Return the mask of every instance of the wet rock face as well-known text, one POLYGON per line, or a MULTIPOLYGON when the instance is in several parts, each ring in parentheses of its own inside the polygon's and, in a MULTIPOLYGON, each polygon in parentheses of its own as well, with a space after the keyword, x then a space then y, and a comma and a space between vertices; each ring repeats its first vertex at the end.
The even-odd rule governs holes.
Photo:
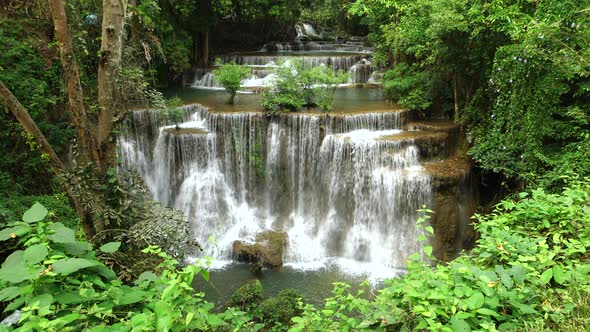
POLYGON ((477 237, 471 217, 475 211, 477 203, 477 192, 472 172, 474 164, 467 154, 468 146, 459 126, 449 121, 432 120, 410 123, 406 126, 410 130, 407 135, 415 135, 414 141, 420 148, 423 155, 428 162, 422 164, 423 168, 431 176, 432 192, 430 207, 434 212, 431 216, 430 222, 434 230, 434 236, 432 240, 433 252, 436 257, 444 261, 449 261, 453 259, 464 249, 472 247, 477 237), (436 151, 437 145, 443 153, 436 151))
POLYGON ((434 213, 431 217, 431 224, 435 232, 435 236, 432 241, 433 251, 436 257, 444 261, 449 261, 455 258, 459 254, 461 250, 472 247, 475 241, 477 236, 470 218, 474 213, 476 206, 476 201, 474 195, 474 190, 470 177, 458 181, 451 185, 439 188, 433 192, 432 203, 432 209, 434 213))
POLYGON ((237 260, 257 264, 261 264, 266 267, 273 268, 277 268, 283 266, 283 258, 288 242, 288 236, 286 232, 266 231, 256 235, 256 242, 253 244, 248 244, 241 241, 233 241, 232 248, 233 255, 237 260))

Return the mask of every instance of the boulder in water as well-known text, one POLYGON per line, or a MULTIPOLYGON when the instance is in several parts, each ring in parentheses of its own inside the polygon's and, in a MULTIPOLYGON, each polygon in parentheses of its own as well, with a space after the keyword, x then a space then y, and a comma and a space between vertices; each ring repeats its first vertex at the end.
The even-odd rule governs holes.
POLYGON ((236 259, 257 264, 261 264, 266 267, 273 268, 281 267, 283 264, 283 255, 288 243, 288 236, 286 232, 270 231, 265 231, 256 235, 256 242, 253 244, 248 244, 241 241, 233 241, 232 248, 233 255, 236 259))

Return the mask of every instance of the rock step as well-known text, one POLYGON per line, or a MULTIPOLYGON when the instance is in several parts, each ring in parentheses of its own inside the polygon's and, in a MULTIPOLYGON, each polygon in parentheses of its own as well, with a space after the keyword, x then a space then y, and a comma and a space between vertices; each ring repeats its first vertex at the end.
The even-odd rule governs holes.
POLYGON ((399 134, 383 136, 379 140, 403 142, 407 142, 407 144, 414 144, 419 148, 422 161, 432 161, 445 159, 454 151, 454 147, 449 145, 449 135, 447 132, 439 131, 404 131, 399 134))

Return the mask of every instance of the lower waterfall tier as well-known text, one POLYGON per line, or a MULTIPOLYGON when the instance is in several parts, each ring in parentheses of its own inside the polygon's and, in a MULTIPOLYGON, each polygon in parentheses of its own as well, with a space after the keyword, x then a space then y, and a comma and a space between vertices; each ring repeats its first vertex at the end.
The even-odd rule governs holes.
POLYGON ((231 260, 234 255, 249 256, 255 248, 260 253, 270 240, 260 241, 260 234, 281 233, 287 243, 279 261, 291 264, 315 264, 334 258, 391 268, 403 268, 409 256, 420 251, 419 237, 422 233, 416 227, 419 208, 432 202, 432 177, 422 168, 420 147, 414 143, 416 136, 401 130, 406 121, 406 112, 386 111, 345 114, 285 114, 270 120, 260 112, 225 113, 211 112, 200 104, 185 107, 184 121, 178 127, 167 123, 154 111, 138 111, 131 115, 127 131, 120 138, 123 164, 127 168, 137 168, 157 201, 183 211, 193 225, 195 237, 204 249, 204 254, 223 261, 231 260), (241 254, 231 251, 242 247, 241 254))

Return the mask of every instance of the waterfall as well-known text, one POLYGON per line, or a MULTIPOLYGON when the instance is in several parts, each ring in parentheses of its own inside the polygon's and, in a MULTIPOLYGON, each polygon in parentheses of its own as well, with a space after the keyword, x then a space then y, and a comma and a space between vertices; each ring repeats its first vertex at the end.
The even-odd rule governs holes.
POLYGON ((404 118, 401 112, 375 112, 343 115, 329 114, 285 114, 270 121, 261 113, 216 113, 197 105, 186 107, 182 130, 176 130, 174 125, 160 119, 156 111, 136 111, 129 117, 127 129, 119 138, 123 165, 137 169, 156 199, 166 205, 181 209, 192 223, 196 240, 203 246, 206 254, 221 260, 231 260, 231 243, 236 240, 252 242, 257 233, 270 229, 288 232, 289 246, 284 260, 289 264, 305 264, 335 257, 393 267, 402 267, 409 254, 418 251, 418 232, 415 227, 416 210, 430 199, 430 177, 421 169, 418 148, 410 141, 383 140, 379 137, 399 134, 404 118), (211 235, 216 243, 208 241, 211 235))
MULTIPOLYGON (((290 57, 301 59, 306 67, 326 66, 335 71, 344 71, 350 73, 351 78, 348 84, 354 84, 377 83, 371 81, 373 68, 370 60, 372 56, 373 49, 366 46, 366 38, 352 37, 348 40, 339 41, 329 40, 317 40, 311 41, 299 38, 291 42, 267 43, 259 52, 231 54, 220 56, 219 59, 224 63, 234 62, 251 68, 252 76, 241 85, 245 88, 264 87, 269 85, 273 69, 283 62, 287 62, 290 57)), ((199 71, 194 78, 192 86, 198 88, 220 89, 221 85, 216 82, 213 73, 199 71)), ((320 36, 309 24, 298 24, 296 28, 299 36, 320 36)))

